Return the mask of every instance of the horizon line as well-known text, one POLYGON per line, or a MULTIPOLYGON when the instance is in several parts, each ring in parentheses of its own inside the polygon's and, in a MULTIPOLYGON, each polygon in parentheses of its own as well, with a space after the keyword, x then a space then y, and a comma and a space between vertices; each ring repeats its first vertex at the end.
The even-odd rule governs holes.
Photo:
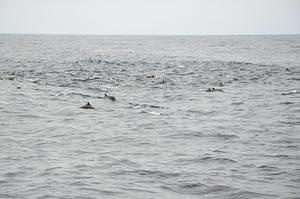
POLYGON ((169 34, 164 33, 160 34, 152 33, 143 34, 135 33, 126 34, 122 33, 76 33, 28 33, 0 32, 1 35, 5 34, 18 35, 61 35, 80 36, 273 36, 296 35, 300 35, 300 33, 258 33, 252 34, 246 33, 226 34, 213 33, 211 34, 183 34, 179 33, 169 34))

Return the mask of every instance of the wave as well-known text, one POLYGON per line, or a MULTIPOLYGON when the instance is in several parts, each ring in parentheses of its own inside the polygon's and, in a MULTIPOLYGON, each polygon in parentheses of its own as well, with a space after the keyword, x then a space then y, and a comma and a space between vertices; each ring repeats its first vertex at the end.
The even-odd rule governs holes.
POLYGON ((203 195, 208 196, 211 194, 215 196, 224 192, 228 192, 233 190, 235 189, 227 186, 219 185, 215 185, 209 186, 202 183, 197 182, 195 183, 181 183, 173 185, 165 185, 161 186, 161 188, 166 190, 181 194, 186 195, 203 195))
POLYGON ((98 76, 91 76, 93 77, 83 78, 73 78, 72 81, 76 82, 77 81, 82 82, 86 82, 95 80, 99 80, 104 79, 98 76))
POLYGON ((292 95, 299 94, 300 92, 296 90, 291 90, 291 91, 280 94, 283 95, 292 95))
POLYGON ((270 198, 270 197, 272 198, 277 197, 275 195, 262 193, 255 192, 249 191, 236 191, 233 193, 229 193, 224 196, 226 198, 238 199, 247 198, 270 198))
POLYGON ((205 156, 207 157, 203 157, 197 160, 198 161, 203 162, 201 161, 208 162, 212 162, 227 163, 236 163, 236 161, 232 159, 228 158, 221 158, 209 156, 205 156))
POLYGON ((224 140, 228 140, 240 138, 239 137, 238 135, 228 134, 212 133, 206 133, 200 132, 194 131, 196 132, 183 133, 177 134, 172 136, 184 138, 187 137, 195 137, 212 138, 220 138, 224 140))
POLYGON ((185 159, 183 158, 177 160, 176 162, 179 162, 181 164, 192 164, 207 163, 211 163, 226 164, 230 164, 237 163, 236 161, 230 158, 221 157, 205 156, 204 157, 194 158, 185 159))
POLYGON ((149 193, 153 194, 157 192, 153 191, 152 191, 148 189, 133 188, 120 188, 123 190, 128 191, 132 192, 130 191, 136 192, 140 192, 149 193))
POLYGON ((175 172, 168 172, 157 170, 146 170, 141 169, 139 170, 123 170, 116 172, 111 173, 114 175, 136 175, 144 177, 149 177, 157 179, 164 179, 175 178, 181 176, 181 173, 175 172))
POLYGON ((168 107, 157 105, 148 104, 144 103, 134 103, 130 102, 130 104, 129 102, 130 108, 135 109, 149 108, 160 109, 167 109, 168 107))
POLYGON ((153 115, 162 115, 162 113, 153 111, 143 111, 139 113, 145 113, 153 115))

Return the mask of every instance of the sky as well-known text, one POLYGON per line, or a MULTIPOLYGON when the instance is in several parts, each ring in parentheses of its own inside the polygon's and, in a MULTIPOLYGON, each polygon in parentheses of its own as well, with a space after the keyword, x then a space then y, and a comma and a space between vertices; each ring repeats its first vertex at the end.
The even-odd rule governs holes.
POLYGON ((202 35, 219 34, 223 35, 240 34, 300 34, 300 0, 0 0, 0 33, 22 33, 65 34, 155 34, 159 35, 163 34, 170 35, 176 34, 185 35, 202 35))

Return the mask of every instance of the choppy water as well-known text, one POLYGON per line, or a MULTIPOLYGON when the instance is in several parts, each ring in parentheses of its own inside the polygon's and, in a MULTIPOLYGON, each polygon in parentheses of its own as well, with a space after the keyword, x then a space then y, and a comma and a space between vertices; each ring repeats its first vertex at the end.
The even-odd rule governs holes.
POLYGON ((0 198, 129 198, 300 198, 300 36, 123 36, 9 35, 1 34, 0 42, 0 198), (105 92, 116 97, 115 103, 103 97, 105 92), (88 101, 97 109, 80 109, 88 101), (223 89, 223 92, 205 92, 209 88, 223 89))

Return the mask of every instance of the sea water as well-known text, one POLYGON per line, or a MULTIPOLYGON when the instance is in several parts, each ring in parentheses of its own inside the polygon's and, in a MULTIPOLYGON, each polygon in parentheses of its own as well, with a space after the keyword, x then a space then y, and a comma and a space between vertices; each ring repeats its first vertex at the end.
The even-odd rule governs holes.
POLYGON ((0 34, 0 198, 71 198, 123 198, 127 199, 174 198, 300 198, 300 35, 264 36, 103 36, 61 35, 24 35, 0 34), (88 101, 96 109, 81 109, 88 101), (103 97, 105 93, 117 99, 113 101, 103 97), (206 92, 210 88, 215 88, 214 92, 206 92))

